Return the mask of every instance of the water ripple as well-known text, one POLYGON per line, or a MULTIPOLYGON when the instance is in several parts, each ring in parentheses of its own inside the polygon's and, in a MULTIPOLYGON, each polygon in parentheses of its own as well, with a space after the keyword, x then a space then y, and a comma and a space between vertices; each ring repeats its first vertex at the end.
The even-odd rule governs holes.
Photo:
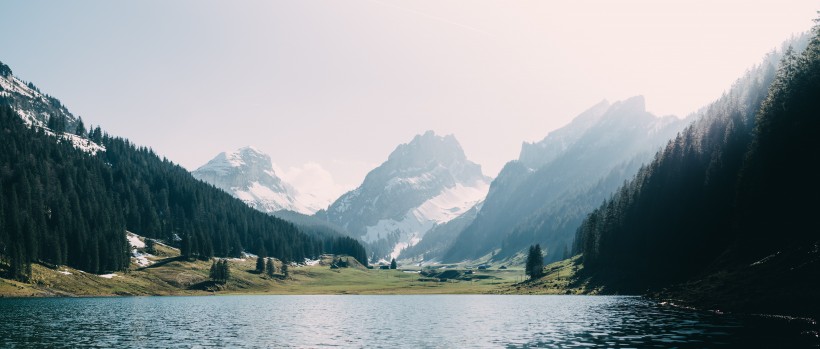
POLYGON ((817 337, 800 333, 816 333, 817 329, 775 320, 761 321, 665 307, 638 297, 440 295, 409 296, 251 296, 46 299, 0 299, 0 347, 21 348, 397 348, 577 348, 600 347, 627 348, 780 347, 817 347, 817 337))

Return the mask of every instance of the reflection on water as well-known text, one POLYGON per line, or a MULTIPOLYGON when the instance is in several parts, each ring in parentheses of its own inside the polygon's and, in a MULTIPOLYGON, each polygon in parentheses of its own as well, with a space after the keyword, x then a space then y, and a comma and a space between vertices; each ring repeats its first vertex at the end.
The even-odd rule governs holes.
POLYGON ((452 348, 485 347, 528 348, 539 347, 572 348, 601 347, 673 348, 730 347, 813 347, 819 344, 816 337, 804 332, 816 330, 816 325, 775 320, 747 319, 669 308, 637 297, 565 296, 420 295, 416 296, 245 296, 52 299, 0 299, 0 347, 19 347, 184 348, 193 347, 302 348, 331 347, 354 348, 452 348))

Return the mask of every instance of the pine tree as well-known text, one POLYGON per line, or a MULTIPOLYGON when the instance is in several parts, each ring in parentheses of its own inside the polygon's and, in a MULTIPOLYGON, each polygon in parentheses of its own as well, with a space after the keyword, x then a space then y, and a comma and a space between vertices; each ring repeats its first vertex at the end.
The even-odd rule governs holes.
POLYGON ((146 245, 145 249, 146 253, 151 254, 156 254, 155 240, 147 238, 145 240, 145 245, 146 245))
POLYGON ((217 261, 215 260, 213 260, 210 268, 209 277, 212 281, 218 281, 219 275, 218 277, 217 265, 217 261))
POLYGON ((52 131, 58 134, 62 133, 66 131, 66 126, 67 122, 65 117, 61 115, 54 115, 49 118, 47 125, 52 131))
POLYGON ((260 273, 264 273, 266 268, 265 269, 265 264, 264 257, 260 256, 258 256, 256 262, 256 272, 260 273))
POLYGON ((284 261, 282 263, 281 271, 284 276, 287 277, 289 276, 289 272, 288 263, 284 261))
POLYGON ((540 247, 540 243, 530 247, 526 263, 525 269, 525 273, 532 279, 534 279, 543 276, 543 255, 540 247))
POLYGON ((97 143, 101 143, 102 139, 102 133, 101 129, 98 125, 97 127, 92 130, 94 131, 90 131, 90 133, 89 137, 93 142, 97 143))
POLYGON ((221 270, 222 282, 225 283, 230 279, 230 271, 229 264, 227 260, 228 259, 223 259, 222 262, 221 270))
POLYGON ((267 260, 266 271, 267 275, 271 277, 274 275, 275 271, 275 266, 273 260, 273 258, 268 258, 267 260))
POLYGON ((397 269, 397 263, 395 259, 396 258, 392 258, 390 265, 390 269, 397 269))
POLYGON ((85 136, 86 132, 86 130, 82 118, 79 118, 77 122, 77 125, 75 130, 75 134, 79 136, 85 136))
POLYGON ((180 250, 181 256, 187 260, 190 260, 191 256, 191 234, 187 233, 185 234, 184 234, 181 241, 180 242, 180 250))
POLYGON ((225 283, 229 280, 230 276, 230 270, 228 262, 225 258, 218 261, 214 260, 210 269, 209 277, 213 281, 219 283, 225 283))

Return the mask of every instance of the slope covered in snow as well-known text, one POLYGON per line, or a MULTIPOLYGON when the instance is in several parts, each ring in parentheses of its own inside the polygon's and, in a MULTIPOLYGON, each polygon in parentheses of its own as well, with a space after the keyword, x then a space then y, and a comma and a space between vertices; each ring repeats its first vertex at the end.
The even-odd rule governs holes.
POLYGON ((46 133, 68 142, 77 148, 93 155, 100 151, 105 151, 104 147, 75 132, 81 120, 73 115, 58 99, 42 93, 34 84, 26 82, 13 75, 11 69, 0 61, 0 103, 9 105, 23 120, 26 125, 43 129, 46 133), (48 128, 49 122, 54 118, 58 118, 64 121, 64 128, 66 132, 57 132, 48 128))
POLYGON ((273 168, 270 156, 251 146, 232 151, 221 153, 204 165, 192 172, 194 177, 222 189, 256 209, 268 213, 284 210, 288 210, 306 214, 312 214, 322 208, 321 204, 311 200, 303 200, 305 198, 310 199, 310 196, 303 195, 293 187, 279 178, 273 168))
POLYGON ((342 227, 355 236, 370 244, 370 249, 376 258, 398 256, 402 248, 412 246, 422 239, 429 230, 438 225, 443 224, 468 211, 485 197, 489 187, 490 179, 482 174, 480 166, 468 160, 458 142, 452 135, 439 136, 429 130, 426 134, 416 136, 411 142, 398 146, 383 164, 370 172, 359 187, 343 195, 330 206, 326 212, 320 212, 317 216, 342 227))

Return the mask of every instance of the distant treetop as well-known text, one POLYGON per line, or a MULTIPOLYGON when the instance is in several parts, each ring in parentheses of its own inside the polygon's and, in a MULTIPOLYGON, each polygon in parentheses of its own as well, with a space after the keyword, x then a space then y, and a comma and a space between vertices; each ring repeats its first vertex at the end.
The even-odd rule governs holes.
POLYGON ((12 72, 9 66, 1 62, 0 63, 0 76, 7 77, 8 77, 12 75, 12 72))

